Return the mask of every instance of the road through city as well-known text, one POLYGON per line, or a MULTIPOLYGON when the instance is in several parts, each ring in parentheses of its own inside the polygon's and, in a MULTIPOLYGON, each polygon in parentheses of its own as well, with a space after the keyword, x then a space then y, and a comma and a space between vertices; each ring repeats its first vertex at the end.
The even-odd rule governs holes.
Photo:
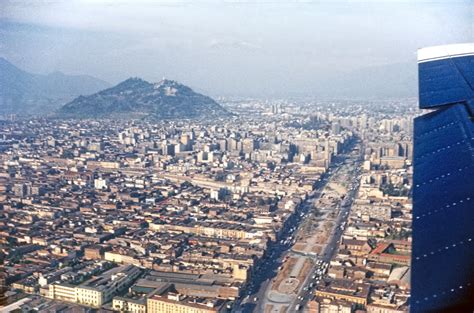
MULTIPOLYGON (((360 141, 355 141, 346 153, 342 154, 335 159, 326 174, 322 176, 316 187, 308 196, 307 200, 302 203, 277 242, 269 249, 266 257, 255 272, 253 279, 250 283, 244 296, 234 307, 233 311, 245 313, 250 312, 264 312, 266 306, 270 305, 275 308, 288 307, 290 312, 300 308, 309 300, 312 289, 308 287, 312 282, 314 276, 319 267, 317 261, 328 263, 334 253, 342 232, 340 225, 346 220, 350 206, 356 191, 357 178, 361 160, 360 153, 360 141), (321 255, 316 255, 312 253, 302 253, 292 250, 296 238, 302 230, 302 226, 319 210, 313 210, 329 184, 340 180, 342 176, 349 176, 352 180, 349 185, 351 189, 338 204, 340 211, 335 223, 332 233, 321 255), (296 294, 284 296, 272 297, 273 281, 281 269, 282 265, 289 256, 295 256, 299 258, 311 260, 312 267, 300 285, 296 294)), ((338 208, 334 207, 327 211, 327 215, 338 208)))

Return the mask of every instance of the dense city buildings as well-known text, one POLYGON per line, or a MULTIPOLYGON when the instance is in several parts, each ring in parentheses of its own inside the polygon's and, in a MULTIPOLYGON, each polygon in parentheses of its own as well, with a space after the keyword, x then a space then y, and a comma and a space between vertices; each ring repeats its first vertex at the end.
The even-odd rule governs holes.
POLYGON ((474 172, 474 127, 473 120, 474 44, 440 46, 421 49, 418 53, 419 66, 420 108, 432 111, 415 119, 414 148, 413 231, 412 312, 470 312, 474 310, 473 275, 474 250, 473 246, 474 230, 472 223, 474 216, 474 184, 472 179, 474 172))
POLYGON ((10 308, 53 310, 58 308, 140 312, 240 312, 287 309, 314 312, 352 312, 357 309, 369 312, 406 312, 410 287, 411 217, 411 136, 413 111, 409 115, 400 113, 412 104, 412 100, 398 103, 394 111, 392 103, 365 104, 283 100, 221 99, 228 110, 239 114, 216 121, 194 120, 151 122, 144 121, 31 119, 3 120, 1 126, 1 241, 5 259, 5 280, 10 308))
POLYGON ((111 313, 389 313, 474 312, 474 45, 473 41, 474 1, 277 1, 71 0, 0 0, 0 313, 111 313))

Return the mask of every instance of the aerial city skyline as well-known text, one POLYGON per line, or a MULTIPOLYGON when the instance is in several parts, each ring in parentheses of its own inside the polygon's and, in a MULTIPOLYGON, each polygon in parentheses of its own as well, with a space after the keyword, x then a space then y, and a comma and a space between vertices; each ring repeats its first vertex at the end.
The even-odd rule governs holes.
POLYGON ((470 181, 474 160, 472 119, 474 92, 473 2, 467 1, 228 1, 35 1, 23 0, 0 3, 0 119, 0 312, 272 313, 380 313, 471 312, 474 308, 472 293, 473 185, 470 181))

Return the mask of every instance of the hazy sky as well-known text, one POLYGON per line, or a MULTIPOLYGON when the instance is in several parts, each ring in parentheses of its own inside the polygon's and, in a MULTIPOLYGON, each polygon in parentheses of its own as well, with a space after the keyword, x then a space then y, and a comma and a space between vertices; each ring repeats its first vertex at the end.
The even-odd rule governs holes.
POLYGON ((151 81, 159 81, 163 76, 185 83, 198 90, 214 95, 230 95, 281 94, 283 90, 310 94, 313 85, 323 81, 334 72, 344 74, 363 68, 398 63, 415 62, 417 48, 430 45, 474 41, 474 0, 460 1, 329 1, 91 1, 10 1, 0 0, 0 55, 27 71, 46 73, 58 70, 70 74, 90 74, 114 84, 131 76, 138 76, 151 81))

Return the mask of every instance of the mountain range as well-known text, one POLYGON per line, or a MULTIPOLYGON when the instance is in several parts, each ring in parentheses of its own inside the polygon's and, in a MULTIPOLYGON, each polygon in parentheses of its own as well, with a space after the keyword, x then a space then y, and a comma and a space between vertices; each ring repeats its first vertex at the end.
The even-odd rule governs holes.
MULTIPOLYGON (((8 114, 33 115, 51 115, 82 118, 99 117, 108 117, 143 118, 147 117, 165 119, 210 117, 228 114, 220 105, 210 98, 195 92, 188 87, 171 80, 164 80, 158 83, 151 83, 138 78, 131 78, 113 87, 106 82, 88 75, 67 75, 57 71, 46 75, 28 73, 20 69, 5 59, 0 57, 0 115, 8 114)), ((311 94, 323 99, 348 99, 406 98, 416 96, 417 90, 416 64, 408 63, 369 67, 348 73, 344 73, 336 69, 323 80, 313 81, 309 80, 300 86, 297 82, 289 81, 287 88, 272 91, 273 96, 290 96, 307 95, 303 90, 312 90, 311 94)), ((265 95, 265 89, 260 86, 255 88, 256 96, 265 95)), ((235 84, 234 89, 241 89, 243 84, 235 84)), ((242 90, 243 94, 250 91, 242 90)))
POLYGON ((110 86, 108 82, 86 75, 67 75, 60 72, 55 72, 45 75, 30 73, 20 69, 5 59, 0 57, 0 114, 19 114, 23 115, 27 114, 42 115, 51 113, 58 109, 65 103, 70 101, 80 95, 91 94, 110 86))
POLYGON ((229 115, 226 110, 211 98, 195 92, 190 88, 175 81, 164 79, 157 83, 151 83, 139 78, 130 78, 115 86, 104 90, 89 96, 81 96, 63 106, 59 111, 59 115, 63 117, 82 118, 136 118, 169 119, 187 118, 218 117, 229 115))

